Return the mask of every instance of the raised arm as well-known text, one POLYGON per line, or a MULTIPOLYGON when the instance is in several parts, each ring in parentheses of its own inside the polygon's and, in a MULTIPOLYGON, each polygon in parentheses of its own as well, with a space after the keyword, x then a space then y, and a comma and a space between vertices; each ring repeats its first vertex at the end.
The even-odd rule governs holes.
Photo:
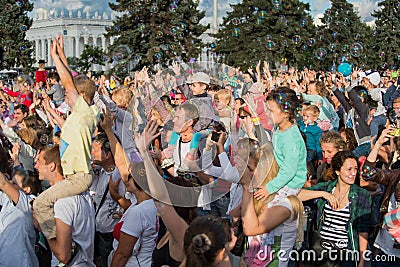
POLYGON ((130 173, 129 169, 130 161, 123 148, 114 134, 113 130, 112 129, 112 125, 111 112, 107 109, 105 114, 103 120, 100 120, 100 126, 102 127, 106 134, 110 143, 110 147, 114 156, 115 163, 118 169, 120 174, 123 181, 128 181, 128 176, 129 178, 130 173))
POLYGON ((170 243, 172 241, 170 248, 177 248, 179 249, 173 252, 175 258, 183 258, 183 243, 185 232, 188 226, 186 222, 179 216, 172 205, 172 203, 165 181, 160 175, 153 161, 148 149, 149 146, 152 141, 159 136, 157 123, 154 121, 149 121, 142 134, 135 135, 136 145, 143 159, 148 183, 151 195, 155 199, 159 201, 156 204, 158 212, 171 235, 170 243))
POLYGON ((66 97, 70 102, 70 106, 74 105, 79 95, 77 91, 76 87, 73 81, 72 75, 67 65, 65 65, 62 59, 64 54, 64 46, 62 37, 58 34, 57 39, 53 38, 52 43, 50 46, 50 54, 56 67, 58 73, 59 73, 62 84, 65 89, 65 93, 66 97))
POLYGON ((4 174, 0 172, 0 190, 4 192, 13 202, 16 205, 18 203, 19 197, 19 190, 17 189, 5 178, 4 174))

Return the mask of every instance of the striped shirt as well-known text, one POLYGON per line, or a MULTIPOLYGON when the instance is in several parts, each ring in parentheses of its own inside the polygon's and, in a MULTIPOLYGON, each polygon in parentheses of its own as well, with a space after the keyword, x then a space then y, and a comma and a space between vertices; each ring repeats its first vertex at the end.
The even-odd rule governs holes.
POLYGON ((326 203, 324 207, 324 213, 325 218, 322 226, 320 232, 322 239, 333 241, 339 248, 347 247, 348 242, 347 229, 347 224, 350 219, 350 215, 349 204, 348 204, 343 208, 339 210, 333 210, 329 203, 326 203))

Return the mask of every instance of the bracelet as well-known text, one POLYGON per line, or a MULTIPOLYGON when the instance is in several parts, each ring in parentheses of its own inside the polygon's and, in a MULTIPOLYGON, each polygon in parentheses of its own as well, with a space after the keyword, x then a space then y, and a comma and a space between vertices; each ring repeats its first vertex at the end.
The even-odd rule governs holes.
POLYGON ((255 123, 260 122, 260 118, 258 117, 253 118, 251 119, 253 123, 254 122, 255 123))

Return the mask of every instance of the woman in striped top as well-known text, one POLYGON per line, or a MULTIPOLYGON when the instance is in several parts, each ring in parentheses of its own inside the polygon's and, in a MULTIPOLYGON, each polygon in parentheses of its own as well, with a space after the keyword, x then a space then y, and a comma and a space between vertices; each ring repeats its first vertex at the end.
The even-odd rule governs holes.
MULTIPOLYGON (((369 221, 371 210, 371 198, 368 192, 357 185, 355 183, 359 168, 357 159, 350 151, 340 151, 332 159, 331 166, 334 180, 316 184, 315 186, 301 190, 298 196, 300 200, 304 201, 312 199, 318 199, 317 206, 317 214, 316 227, 322 239, 333 245, 333 249, 345 249, 353 251, 358 251, 360 256, 358 266, 364 267, 363 252, 367 249, 369 221)), ((339 266, 356 266, 356 261, 349 260, 344 259, 334 262, 339 266)))

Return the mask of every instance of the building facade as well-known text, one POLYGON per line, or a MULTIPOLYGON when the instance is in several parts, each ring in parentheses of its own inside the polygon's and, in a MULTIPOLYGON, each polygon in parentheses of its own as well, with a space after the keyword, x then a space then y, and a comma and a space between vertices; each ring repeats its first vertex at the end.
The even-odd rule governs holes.
MULTIPOLYGON (((94 14, 86 13, 82 15, 82 11, 74 11, 75 15, 70 10, 67 15, 62 10, 59 15, 55 11, 51 16, 49 10, 43 9, 39 9, 34 12, 33 23, 27 34, 27 39, 33 42, 35 49, 34 57, 37 65, 38 60, 42 59, 46 61, 46 66, 54 66, 49 52, 50 50, 51 39, 56 37, 60 33, 63 37, 65 45, 65 52, 67 57, 79 57, 84 49, 84 45, 87 44, 101 47, 105 52, 109 45, 113 44, 115 37, 107 38, 103 35, 106 33, 106 27, 111 27, 115 18, 113 12, 109 15, 105 13, 101 16, 96 12, 94 14)), ((94 70, 106 69, 106 67, 101 68, 98 66, 94 66, 94 70)))

